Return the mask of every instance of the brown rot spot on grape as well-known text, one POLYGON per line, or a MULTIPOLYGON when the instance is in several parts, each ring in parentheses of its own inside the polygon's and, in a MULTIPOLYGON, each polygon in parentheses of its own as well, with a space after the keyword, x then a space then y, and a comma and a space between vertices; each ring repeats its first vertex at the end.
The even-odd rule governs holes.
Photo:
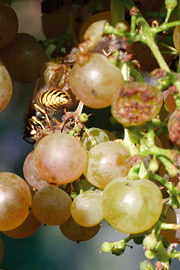
MULTIPOLYGON (((51 179, 53 184, 53 182, 56 182, 56 177, 52 176, 51 179)), ((55 184, 56 183, 54 183, 54 184, 55 184)))
POLYGON ((132 187, 132 185, 128 183, 124 184, 129 187, 132 187))
POLYGON ((97 97, 98 95, 94 89, 91 90, 93 91, 91 91, 94 96, 97 97))

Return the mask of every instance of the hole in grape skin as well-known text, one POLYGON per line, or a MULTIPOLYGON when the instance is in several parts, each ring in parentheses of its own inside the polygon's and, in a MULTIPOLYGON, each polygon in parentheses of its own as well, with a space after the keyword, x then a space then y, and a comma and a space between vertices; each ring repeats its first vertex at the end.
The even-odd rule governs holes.
POLYGON ((98 96, 95 90, 93 89, 92 88, 92 93, 96 98, 98 96))

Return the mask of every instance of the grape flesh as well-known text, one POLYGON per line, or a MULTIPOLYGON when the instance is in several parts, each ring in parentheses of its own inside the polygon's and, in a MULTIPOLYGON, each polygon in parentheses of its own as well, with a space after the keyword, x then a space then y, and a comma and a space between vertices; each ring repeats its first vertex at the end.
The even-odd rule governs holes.
POLYGON ((71 182, 75 180, 85 171, 87 164, 87 154, 85 149, 81 143, 74 137, 68 134, 60 133, 55 133, 46 136, 40 140, 35 149, 34 154, 34 159, 35 165, 41 177, 48 181, 48 182, 53 183, 59 185, 71 182))
POLYGON ((104 218, 102 210, 102 192, 98 191, 87 191, 78 195, 74 200, 71 207, 71 212, 72 216, 76 223, 80 225, 85 227, 89 227, 94 226, 100 223, 103 219, 104 218))
POLYGON ((23 179, 15 174, 6 172, 1 172, 0 175, 0 199, 1 197, 0 204, 0 231, 11 230, 21 225, 27 217, 29 213, 29 209, 31 205, 31 199, 32 201, 30 189, 23 179))
POLYGON ((94 237, 98 232, 101 226, 100 224, 96 225, 97 226, 88 227, 84 227, 76 223, 72 217, 72 215, 67 221, 59 226, 62 233, 65 237, 73 241, 81 242, 82 241, 86 241, 94 237))
POLYGON ((12 95, 12 81, 8 72, 5 66, 0 62, 0 111, 1 111, 6 107, 10 100, 12 95))
POLYGON ((48 186, 43 188, 36 192, 36 193, 33 198, 33 202, 32 206, 33 212, 36 217, 41 223, 53 226, 58 225, 63 223, 70 217, 71 213, 71 207, 72 201, 69 195, 63 190, 59 188, 55 187, 48 186))
POLYGON ((130 155, 128 151, 122 144, 123 143, 118 143, 114 141, 109 141, 98 144, 89 151, 88 156, 89 156, 87 169, 85 172, 88 181, 95 186, 100 187, 98 188, 103 188, 111 181, 115 178, 119 177, 123 177, 127 175, 130 168, 130 164, 128 162, 128 158, 130 158, 130 155))
POLYGON ((117 93, 114 97, 112 102, 111 111, 114 118, 124 126, 139 126, 143 125, 148 121, 154 118, 159 112, 162 106, 163 102, 163 96, 161 91, 153 86, 147 84, 142 82, 133 82, 128 84, 117 93))
POLYGON ((136 180, 129 180, 125 178, 120 177, 110 182, 105 188, 103 193, 103 197, 102 204, 104 216, 108 223, 115 229, 122 232, 130 234, 134 234, 138 233, 143 232, 149 229, 156 223, 159 218, 161 214, 163 202, 161 192, 155 184, 149 180, 144 179, 136 180))
POLYGON ((93 108, 103 108, 109 106, 111 103, 113 95, 124 85, 124 81, 120 70, 115 66, 111 63, 109 61, 106 57, 100 54, 96 53, 90 53, 89 61, 83 65, 76 63, 73 67, 70 76, 70 87, 75 96, 80 100, 87 106, 93 108))

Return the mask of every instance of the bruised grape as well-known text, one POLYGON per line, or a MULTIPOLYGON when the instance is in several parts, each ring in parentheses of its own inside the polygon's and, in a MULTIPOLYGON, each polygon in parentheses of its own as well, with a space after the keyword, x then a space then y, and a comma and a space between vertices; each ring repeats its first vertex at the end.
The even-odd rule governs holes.
POLYGON ((120 91, 116 94, 114 96, 112 103, 111 110, 112 114, 116 120, 125 126, 139 126, 143 125, 148 121, 154 118, 159 112, 162 106, 163 102, 163 96, 161 91, 153 86, 143 82, 132 82, 122 87, 120 91))

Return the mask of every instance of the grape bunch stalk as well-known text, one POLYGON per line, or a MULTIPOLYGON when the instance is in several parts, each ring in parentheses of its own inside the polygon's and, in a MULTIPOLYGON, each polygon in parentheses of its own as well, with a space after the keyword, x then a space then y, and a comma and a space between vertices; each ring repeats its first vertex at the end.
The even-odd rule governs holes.
MULTIPOLYGON (((29 108, 25 130, 25 138, 27 142, 34 143, 34 150, 30 152, 24 160, 23 171, 25 180, 13 173, 0 172, 0 191, 2 199, 0 203, 0 231, 10 237, 17 239, 29 237, 37 231, 41 224, 57 226, 65 237, 73 241, 86 241, 95 236, 103 225, 103 219, 115 230, 128 234, 127 238, 112 242, 103 242, 100 252, 111 253, 118 256, 123 254, 128 246, 128 242, 133 240, 135 244, 143 244, 145 259, 140 265, 140 270, 169 270, 173 259, 180 260, 180 253, 177 248, 180 241, 180 225, 178 221, 180 214, 180 65, 179 57, 180 49, 180 4, 175 0, 166 0, 160 4, 163 9, 160 13, 152 3, 152 9, 137 4, 130 0, 117 1, 111 0, 108 12, 99 0, 95 16, 91 12, 85 14, 85 10, 94 10, 93 1, 88 1, 83 6, 72 1, 72 10, 68 14, 69 23, 62 33, 58 33, 54 36, 44 30, 47 36, 46 40, 39 42, 27 33, 17 33, 18 19, 10 6, 1 3, 3 13, 12 18, 14 27, 11 35, 1 34, 0 51, 1 62, 0 69, 1 80, 0 99, 0 111, 4 109, 11 98, 12 88, 11 79, 23 83, 34 81, 33 93, 29 108), (90 126, 92 117, 96 117, 96 111, 100 111, 103 119, 104 108, 109 108, 112 116, 108 119, 115 131, 90 126), (78 18, 82 12, 85 17, 83 27, 79 29, 78 18), (46 51, 52 43, 55 48, 49 60, 46 51), (19 54, 19 48, 26 52, 27 60, 19 54), (138 46, 143 58, 135 52, 138 46), (29 70, 24 68, 30 61, 29 70), (149 52, 146 59, 145 51, 149 52), (12 61, 14 56, 17 61, 12 61), (146 61, 148 66, 146 71, 146 61)), ((64 1, 64 7, 56 0, 54 6, 48 0, 42 1, 43 25, 51 13, 62 12, 68 5, 68 1, 64 1)))

